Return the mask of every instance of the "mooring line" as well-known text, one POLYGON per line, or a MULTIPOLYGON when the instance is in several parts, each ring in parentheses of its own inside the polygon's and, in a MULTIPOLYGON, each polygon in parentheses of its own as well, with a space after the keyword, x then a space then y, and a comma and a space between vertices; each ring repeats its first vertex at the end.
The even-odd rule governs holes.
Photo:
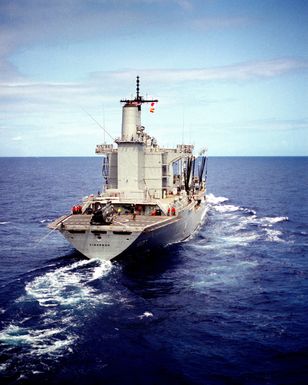
POLYGON ((58 223, 55 228, 54 228, 47 234, 37 241, 38 242, 34 245, 34 249, 35 248, 45 239, 52 233, 56 230, 58 229, 59 225, 63 224, 63 222, 71 215, 68 215, 58 223))

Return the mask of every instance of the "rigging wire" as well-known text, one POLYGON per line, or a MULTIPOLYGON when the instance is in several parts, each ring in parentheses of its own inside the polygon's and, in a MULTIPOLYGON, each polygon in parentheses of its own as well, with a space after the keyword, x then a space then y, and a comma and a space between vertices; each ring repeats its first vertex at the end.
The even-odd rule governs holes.
POLYGON ((105 133, 111 138, 113 142, 115 142, 115 138, 113 138, 111 134, 94 118, 91 114, 82 107, 81 108, 95 123, 101 128, 102 128, 105 133))

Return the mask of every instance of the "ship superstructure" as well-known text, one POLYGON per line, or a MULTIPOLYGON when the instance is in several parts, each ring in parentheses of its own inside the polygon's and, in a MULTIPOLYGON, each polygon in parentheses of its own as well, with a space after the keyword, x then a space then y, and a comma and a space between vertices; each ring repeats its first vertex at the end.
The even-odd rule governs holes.
POLYGON ((206 155, 197 158, 193 157, 193 146, 181 144, 173 148, 160 147, 156 139, 147 133, 141 123, 141 109, 143 104, 150 103, 152 111, 158 99, 144 99, 139 92, 139 77, 137 77, 135 98, 120 100, 124 104, 122 110, 122 125, 121 136, 111 144, 96 145, 96 153, 103 155, 103 192, 96 196, 90 196, 80 205, 74 206, 71 214, 59 218, 49 225, 50 228, 59 230, 74 247, 87 257, 109 260, 138 252, 138 250, 150 250, 155 247, 162 247, 188 238, 196 229, 204 217, 206 209, 205 199, 206 181, 206 155))

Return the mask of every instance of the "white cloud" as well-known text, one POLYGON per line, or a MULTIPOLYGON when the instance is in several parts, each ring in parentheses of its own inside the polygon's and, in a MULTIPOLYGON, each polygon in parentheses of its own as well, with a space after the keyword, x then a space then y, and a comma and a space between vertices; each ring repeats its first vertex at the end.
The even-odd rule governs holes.
POLYGON ((189 81, 198 83, 204 81, 226 81, 231 82, 246 81, 271 78, 308 69, 308 60, 292 59, 277 59, 272 60, 241 63, 227 66, 192 69, 133 69, 121 71, 107 71, 90 74, 87 80, 79 83, 31 82, 19 81, 0 83, 0 106, 2 111, 11 112, 9 110, 23 112, 49 110, 56 110, 61 111, 68 110, 72 107, 81 107, 85 108, 89 106, 102 105, 102 103, 113 104, 119 100, 119 86, 123 91, 123 81, 127 81, 132 86, 137 73, 149 84, 162 82, 166 90, 174 85, 189 81))
POLYGON ((209 81, 213 80, 234 81, 241 81, 257 78, 268 78, 294 72, 308 69, 308 59, 286 59, 278 59, 240 63, 232 65, 208 68, 190 69, 180 69, 136 70, 118 71, 110 74, 117 80, 132 78, 137 73, 142 74, 142 77, 151 80, 160 81, 164 81, 168 80, 169 82, 180 81, 209 81))

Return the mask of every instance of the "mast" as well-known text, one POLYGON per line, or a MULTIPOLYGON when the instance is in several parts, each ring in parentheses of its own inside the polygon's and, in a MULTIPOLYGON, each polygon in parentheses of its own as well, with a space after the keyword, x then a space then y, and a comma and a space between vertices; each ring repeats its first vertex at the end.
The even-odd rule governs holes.
POLYGON ((144 99, 143 96, 140 95, 140 79, 138 75, 136 78, 136 97, 133 99, 124 99, 120 100, 121 103, 125 103, 131 105, 138 106, 141 110, 141 105, 144 103, 156 103, 159 101, 156 99, 144 99))
POLYGON ((123 99, 119 102, 125 103, 122 110, 122 130, 121 141, 128 142, 135 142, 137 139, 137 132, 141 127, 141 105, 145 103, 156 103, 159 101, 156 99, 144 99, 140 94, 140 83, 139 76, 137 76, 136 81, 136 95, 134 99, 123 99))

